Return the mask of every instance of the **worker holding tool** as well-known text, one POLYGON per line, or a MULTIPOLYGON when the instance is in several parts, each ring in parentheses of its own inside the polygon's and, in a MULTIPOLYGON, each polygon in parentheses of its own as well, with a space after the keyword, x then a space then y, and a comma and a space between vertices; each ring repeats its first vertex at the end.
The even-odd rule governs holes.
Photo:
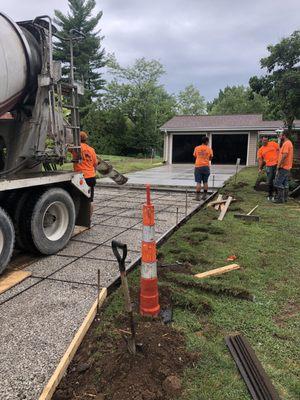
POLYGON ((92 216, 93 209, 94 189, 96 182, 96 168, 99 162, 95 151, 92 147, 87 144, 88 136, 86 132, 82 131, 80 132, 81 148, 81 162, 75 162, 73 166, 74 171, 82 173, 88 186, 91 188, 91 194, 90 198, 91 204, 90 212, 92 216))
POLYGON ((203 181, 203 190, 204 192, 202 198, 204 201, 207 197, 208 187, 208 180, 210 173, 210 162, 213 157, 213 153, 212 149, 208 145, 210 139, 206 136, 201 139, 202 144, 196 147, 193 154, 196 159, 195 162, 195 168, 194 172, 196 185, 196 200, 199 201, 201 192, 201 184, 203 181))
POLYGON ((261 173, 265 164, 266 169, 268 188, 268 200, 270 201, 274 200, 273 194, 274 192, 274 181, 277 168, 278 159, 279 151, 279 147, 278 143, 269 140, 267 136, 262 136, 262 145, 259 149, 257 155, 259 166, 259 173, 261 173))
POLYGON ((281 204, 287 202, 289 189, 289 175, 293 165, 293 145, 289 138, 287 131, 283 131, 280 135, 280 148, 276 174, 274 182, 274 186, 277 188, 278 194, 277 199, 274 200, 274 203, 281 204))

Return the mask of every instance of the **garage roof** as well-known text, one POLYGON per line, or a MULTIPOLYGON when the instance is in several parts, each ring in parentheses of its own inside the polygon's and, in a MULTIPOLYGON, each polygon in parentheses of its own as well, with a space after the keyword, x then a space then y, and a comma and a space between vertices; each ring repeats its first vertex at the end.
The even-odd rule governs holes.
MULTIPOLYGON (((262 114, 237 114, 233 115, 205 115, 195 116, 187 115, 175 116, 159 128, 164 131, 166 130, 175 131, 188 131, 195 130, 199 131, 216 130, 268 130, 268 129, 272 130, 280 128, 283 126, 283 121, 271 121, 263 120, 262 114)), ((300 127, 300 120, 295 121, 295 125, 300 127)))

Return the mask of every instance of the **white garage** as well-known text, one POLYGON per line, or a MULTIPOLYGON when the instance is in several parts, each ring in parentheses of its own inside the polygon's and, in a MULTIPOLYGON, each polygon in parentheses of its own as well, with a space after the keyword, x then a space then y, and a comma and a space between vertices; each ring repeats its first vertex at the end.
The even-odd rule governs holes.
POLYGON ((169 120, 160 128, 164 136, 164 161, 168 164, 189 164, 194 162, 193 155, 194 147, 201 143, 201 138, 205 135, 209 137, 211 146, 214 152, 213 164, 228 165, 232 165, 236 163, 237 158, 240 158, 242 165, 255 165, 258 141, 258 138, 261 133, 268 134, 275 134, 275 130, 280 128, 284 125, 282 121, 267 121, 263 119, 261 114, 249 114, 247 115, 226 115, 210 116, 206 115, 198 116, 176 116, 169 120))

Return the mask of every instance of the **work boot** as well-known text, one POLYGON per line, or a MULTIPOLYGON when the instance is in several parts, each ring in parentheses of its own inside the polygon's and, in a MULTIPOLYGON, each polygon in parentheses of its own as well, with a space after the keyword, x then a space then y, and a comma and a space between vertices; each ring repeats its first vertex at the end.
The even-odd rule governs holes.
POLYGON ((196 201, 200 201, 200 192, 196 192, 196 196, 195 199, 196 201))
POLYGON ((204 191, 203 197, 202 195, 202 200, 206 200, 208 196, 206 191, 205 193, 204 191))
POLYGON ((289 190, 290 189, 286 188, 284 190, 284 202, 287 202, 288 200, 289 190))
POLYGON ((284 202, 284 189, 279 189, 278 187, 277 192, 277 196, 275 200, 272 202, 275 204, 283 204, 284 202))

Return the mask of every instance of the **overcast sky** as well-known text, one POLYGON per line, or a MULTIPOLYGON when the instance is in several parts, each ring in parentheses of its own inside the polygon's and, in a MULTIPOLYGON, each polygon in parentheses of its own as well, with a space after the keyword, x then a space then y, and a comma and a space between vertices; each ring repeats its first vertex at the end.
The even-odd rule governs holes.
MULTIPOLYGON (((300 0, 131 0, 97 0, 96 10, 103 10, 103 16, 99 25, 105 38, 103 44, 108 53, 114 52, 121 65, 129 65, 137 58, 157 59, 164 65, 166 73, 162 80, 168 91, 176 93, 192 82, 208 100, 212 100, 225 85, 247 84, 250 76, 261 73, 259 66, 259 59, 266 55, 266 45, 277 43, 282 37, 290 35, 293 31, 300 28, 300 0)), ((0 0, 0 10, 16 20, 30 19, 41 14, 53 15, 53 9, 59 9, 65 13, 68 9, 67 0, 0 0)))

